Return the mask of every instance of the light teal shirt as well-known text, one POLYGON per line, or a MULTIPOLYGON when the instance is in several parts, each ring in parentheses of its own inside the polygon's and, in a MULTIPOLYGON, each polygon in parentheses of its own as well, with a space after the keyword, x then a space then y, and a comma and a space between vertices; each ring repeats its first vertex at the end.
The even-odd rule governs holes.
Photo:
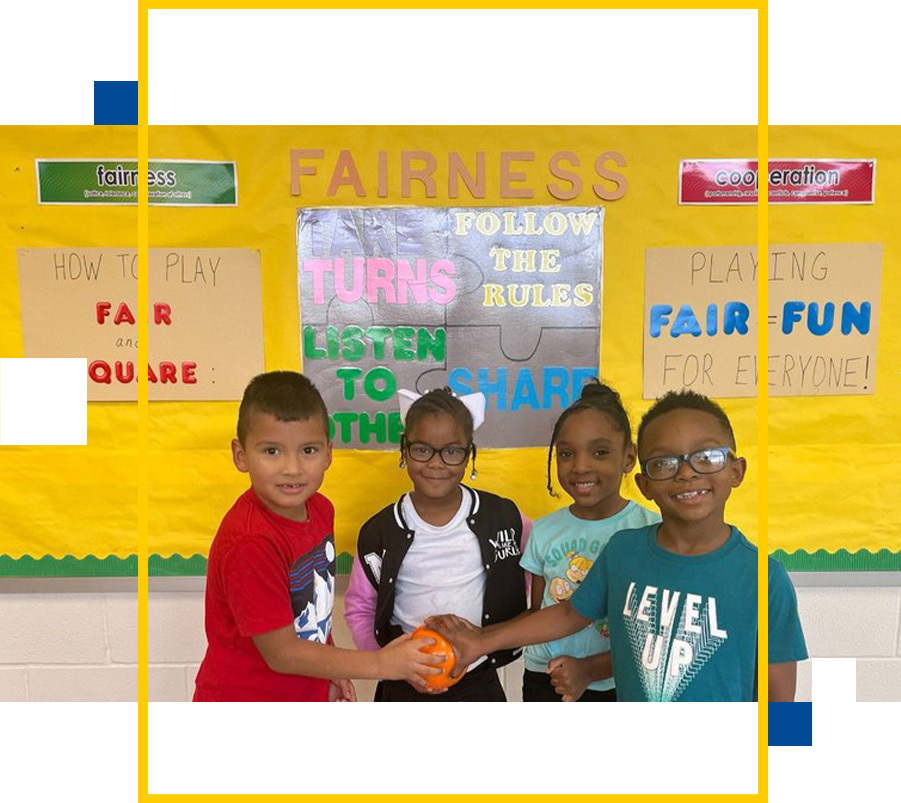
MULTIPOLYGON (((605 544, 618 530, 639 528, 661 521, 658 515, 631 501, 620 512, 607 519, 588 521, 577 518, 566 507, 535 521, 520 562, 523 569, 545 579, 545 586, 541 606, 543 608, 569 598, 587 574, 605 544)), ((549 660, 566 655, 581 658, 608 651, 610 647, 606 620, 598 620, 578 633, 550 642, 526 647, 524 653, 526 669, 537 672, 546 672, 549 660)), ((588 689, 604 691, 614 688, 614 679, 610 679, 590 683, 588 689)))

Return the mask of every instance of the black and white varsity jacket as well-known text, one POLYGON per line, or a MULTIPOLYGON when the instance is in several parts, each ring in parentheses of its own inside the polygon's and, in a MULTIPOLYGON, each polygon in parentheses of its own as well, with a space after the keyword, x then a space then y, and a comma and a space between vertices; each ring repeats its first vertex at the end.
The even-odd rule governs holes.
MULTIPOLYGON (((525 573, 519 564, 521 558, 523 521, 519 510, 511 500, 490 493, 461 486, 470 503, 466 521, 478 540, 486 573, 482 618, 481 627, 508 620, 527 610, 525 573)), ((402 497, 370 518, 361 529, 358 541, 358 559, 366 577, 376 591, 375 638, 381 647, 403 633, 399 626, 391 624, 395 597, 395 583, 402 563, 415 535, 406 522, 403 514, 402 497)), ((509 663, 521 654, 522 648, 501 650, 489 655, 486 664, 497 668, 509 663)))

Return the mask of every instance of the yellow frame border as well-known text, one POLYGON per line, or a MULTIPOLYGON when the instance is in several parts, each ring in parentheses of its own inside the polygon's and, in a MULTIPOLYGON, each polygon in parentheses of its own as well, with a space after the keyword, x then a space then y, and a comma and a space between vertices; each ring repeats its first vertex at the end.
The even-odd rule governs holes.
MULTIPOLYGON (((295 800, 305 795, 281 794, 234 794, 210 795, 150 794, 148 760, 149 664, 148 659, 149 459, 148 446, 149 418, 148 383, 148 276, 147 259, 149 240, 148 191, 147 178, 149 146, 148 105, 148 23, 150 10, 207 10, 248 9, 246 1, 139 0, 138 40, 139 80, 138 146, 138 245, 139 261, 138 324, 139 340, 138 363, 138 627, 139 631, 138 716, 138 801, 169 801, 244 800, 252 798, 295 800)), ((759 178, 757 247, 765 272, 768 237, 767 171, 759 168, 768 164, 768 0, 729 3, 722 0, 698 0, 686 4, 661 2, 651 5, 634 2, 621 2, 608 5, 583 4, 575 8, 608 8, 622 10, 756 10, 758 51, 758 172, 759 178)), ((759 637, 767 629, 768 488, 766 480, 768 467, 767 384, 758 382, 758 442, 760 478, 758 499, 758 666, 767 666, 767 640, 759 637)), ((724 801, 767 798, 768 689, 766 672, 758 672, 758 790, 756 795, 722 794, 715 797, 724 801)), ((520 801, 542 801, 542 795, 433 795, 429 797, 513 799, 520 801)), ((662 798, 690 801, 700 796, 692 794, 655 795, 603 795, 652 801, 662 798)), ((768 287, 758 268, 758 310, 768 309, 768 287)), ((391 800, 419 797, 414 795, 334 795, 338 798, 391 800)), ((758 354, 768 354, 768 327, 758 325, 758 354)), ((546 3, 493 3, 494 8, 544 8, 546 3)), ((264 10, 317 7, 269 1, 264 10)), ((330 8, 382 8, 377 4, 335 3, 330 8)), ((402 2, 390 4, 390 8, 421 8, 414 3, 402 2)), ((431 8, 458 8, 437 4, 431 8)))

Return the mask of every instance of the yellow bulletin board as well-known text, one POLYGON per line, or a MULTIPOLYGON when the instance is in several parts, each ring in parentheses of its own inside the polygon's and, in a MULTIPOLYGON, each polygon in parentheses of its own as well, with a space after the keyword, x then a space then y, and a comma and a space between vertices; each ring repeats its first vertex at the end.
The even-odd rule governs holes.
MULTIPOLYGON (((604 206, 601 375, 620 391, 635 423, 651 403, 642 399, 642 343, 646 248, 753 244, 756 239, 756 209, 752 206, 691 207, 678 205, 679 160, 755 156, 755 127, 619 127, 416 127, 151 127, 150 159, 235 162, 237 173, 237 205, 217 208, 150 207, 150 246, 162 248, 245 248, 260 252, 265 368, 269 370, 301 368, 295 223, 299 207, 401 205, 426 206, 604 206), (379 151, 387 154, 389 168, 401 151, 426 151, 436 157, 436 193, 414 181, 408 198, 401 194, 399 171, 391 166, 380 192, 379 151), (485 153, 486 197, 475 199, 461 185, 457 198, 448 197, 448 154, 471 160, 476 152, 485 153), (623 156, 624 195, 612 201, 599 198, 592 190, 597 156, 613 150, 623 156), (581 193, 565 201, 553 195, 547 185, 570 186, 549 173, 550 158, 563 150, 578 157, 581 193), (514 164, 523 175, 516 186, 534 191, 530 198, 502 197, 499 175, 504 152, 532 152, 534 158, 514 164), (291 149, 322 150, 315 175, 300 175, 300 197, 291 194, 291 149), (365 188, 363 198, 352 185, 328 186, 341 151, 349 151, 365 188)), ((135 498, 132 466, 136 412, 130 403, 90 403, 88 447, 2 449, 0 573, 133 573, 135 498), (119 569, 84 569, 86 556, 116 559, 119 569)), ((229 451, 239 402, 159 401, 150 406, 150 545, 152 574, 203 574, 207 552, 219 521, 248 481, 234 469, 229 451)), ((93 246, 134 245, 137 217, 134 208, 37 207, 33 159, 132 155, 137 150, 134 129, 54 128, 4 131, 0 137, 0 167, 4 176, 21 169, 3 193, 2 355, 22 356, 15 249, 74 243, 93 246)), ((409 487, 395 451, 363 451, 338 449, 322 490, 335 503, 338 571, 348 571, 360 524, 409 487)), ((533 520, 566 503, 545 491, 546 448, 480 450, 477 487, 510 496, 533 520)), ((757 399, 722 399, 735 428, 740 453, 750 460, 747 480, 731 499, 726 516, 754 540, 757 532, 757 399)), ((632 478, 626 479, 625 494, 640 500, 632 478)), ((227 320, 221 326, 240 331, 242 320, 227 320)))
MULTIPOLYGON (((88 446, 0 446, 0 575, 136 575, 137 527, 137 408, 131 403, 88 404, 88 446)), ((36 127, 0 127, 0 356, 24 357, 17 262, 17 249, 114 247, 135 249, 137 242, 137 210, 134 206, 38 205, 35 159, 133 159, 137 149, 137 128, 132 126, 36 127)))
MULTIPOLYGON (((597 205, 605 207, 601 375, 620 390, 635 421, 651 403, 642 400, 642 329, 645 252, 647 247, 753 243, 756 238, 756 210, 736 207, 694 208, 677 204, 679 159, 753 155, 756 144, 754 127, 609 127, 264 128, 260 127, 153 128, 150 139, 150 159, 203 159, 235 161, 238 174, 238 206, 233 209, 150 209, 150 246, 250 247, 261 252, 265 357, 267 369, 297 369, 301 363, 295 222, 298 207, 398 205, 435 206, 597 205), (461 186, 458 198, 448 198, 448 154, 454 152, 471 162, 479 150, 486 158, 486 197, 475 200, 461 186), (435 197, 414 181, 409 197, 402 197, 396 162, 401 151, 428 151, 437 163, 435 197), (619 169, 629 182, 623 198, 603 202, 591 192, 595 158, 608 151, 619 151, 627 163, 619 169), (548 192, 550 157, 561 150, 579 156, 582 193, 564 203, 548 192), (516 186, 532 188, 534 197, 513 200, 502 197, 498 175, 502 152, 535 152, 533 161, 518 161, 514 168, 525 176, 516 186), (329 193, 333 170, 342 150, 350 152, 366 195, 361 198, 350 184, 329 193), (318 172, 300 177, 300 197, 290 195, 290 150, 322 150, 322 158, 302 161, 318 172), (379 198, 379 151, 388 153, 387 194, 379 198)), ((238 404, 156 403, 151 406, 151 532, 152 572, 197 572, 221 517, 247 483, 232 467, 228 449, 238 404)), ((409 487, 396 452, 338 450, 322 490, 335 504, 339 571, 347 571, 361 523, 409 487)), ((479 450, 478 487, 510 496, 533 520, 565 503, 545 491, 546 449, 510 449, 479 450)), ((741 452, 750 459, 749 478, 730 503, 729 515, 752 539, 756 534, 756 399, 729 399, 723 403, 734 422, 741 452)), ((628 495, 639 498, 631 477, 625 485, 628 495)))
POLYGON ((769 239, 771 243, 875 243, 883 245, 879 335, 875 393, 866 395, 782 397, 769 399, 769 547, 788 567, 798 570, 835 569, 901 570, 901 528, 896 511, 898 455, 901 438, 901 317, 901 278, 896 267, 901 256, 901 127, 786 127, 770 127, 771 158, 838 159, 876 159, 875 203, 859 205, 773 205, 769 211, 769 239))

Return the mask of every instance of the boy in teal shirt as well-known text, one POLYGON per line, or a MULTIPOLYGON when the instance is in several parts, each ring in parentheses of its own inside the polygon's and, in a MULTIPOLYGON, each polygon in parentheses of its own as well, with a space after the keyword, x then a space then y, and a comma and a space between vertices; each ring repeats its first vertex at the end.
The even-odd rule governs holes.
MULTIPOLYGON (((641 473, 635 477, 640 491, 659 506, 663 523, 615 534, 571 599, 495 627, 476 630, 452 616, 435 617, 428 622, 453 641, 461 666, 490 651, 559 638, 578 631, 593 620, 607 618, 618 701, 750 701, 756 698, 757 584, 757 550, 735 527, 724 522, 725 501, 744 478, 747 462, 736 455, 734 435, 726 413, 713 401, 688 391, 666 394, 645 414, 638 431, 638 450, 641 473)), ((783 568, 771 559, 769 573, 770 644, 778 645, 769 668, 770 700, 793 700, 796 662, 807 657, 792 586, 783 568)))

